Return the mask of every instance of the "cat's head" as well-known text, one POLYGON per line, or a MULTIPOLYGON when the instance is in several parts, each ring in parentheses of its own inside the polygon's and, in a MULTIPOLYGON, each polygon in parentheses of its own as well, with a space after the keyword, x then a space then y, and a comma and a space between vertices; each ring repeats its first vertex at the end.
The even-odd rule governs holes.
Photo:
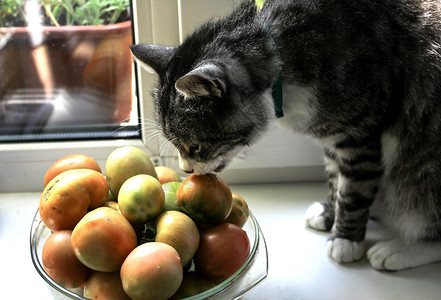
POLYGON ((153 94, 155 103, 156 118, 163 134, 169 141, 175 145, 179 153, 179 163, 182 170, 188 173, 202 174, 221 171, 242 148, 253 143, 266 127, 273 117, 273 106, 270 95, 271 83, 260 83, 255 81, 246 67, 239 59, 233 57, 227 53, 223 55, 206 55, 204 59, 201 50, 192 46, 167 47, 142 44, 138 44, 131 47, 132 52, 136 60, 149 68, 153 69, 159 76, 158 84, 153 94))

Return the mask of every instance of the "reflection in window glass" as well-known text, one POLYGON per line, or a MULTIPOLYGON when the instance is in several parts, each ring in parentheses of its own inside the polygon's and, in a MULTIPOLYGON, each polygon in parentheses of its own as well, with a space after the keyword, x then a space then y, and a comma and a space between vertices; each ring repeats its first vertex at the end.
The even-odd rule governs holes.
POLYGON ((98 0, 94 1, 78 0, 46 1, 38 0, 1 1, 0 14, 0 142, 39 140, 117 138, 139 137, 137 107, 133 90, 133 64, 129 48, 132 43, 132 30, 129 0, 98 0))

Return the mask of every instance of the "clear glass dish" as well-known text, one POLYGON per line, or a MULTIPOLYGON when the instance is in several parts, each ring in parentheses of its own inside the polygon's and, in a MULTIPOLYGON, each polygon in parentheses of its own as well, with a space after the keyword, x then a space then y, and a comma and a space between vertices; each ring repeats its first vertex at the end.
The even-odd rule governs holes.
MULTIPOLYGON (((224 299, 236 299, 240 297, 257 285, 267 276, 268 268, 268 264, 267 249, 264 237, 260 227, 254 215, 250 212, 250 216, 243 228, 246 232, 250 241, 251 249, 249 256, 241 268, 229 278, 209 290, 194 296, 185 299, 189 300, 212 299, 226 300, 224 299)), ((37 210, 32 223, 30 234, 30 246, 32 261, 37 271, 45 282, 54 299, 88 299, 82 296, 82 289, 67 289, 59 285, 49 277, 43 268, 41 261, 42 249, 45 241, 51 233, 50 229, 41 221, 38 210, 37 210)))

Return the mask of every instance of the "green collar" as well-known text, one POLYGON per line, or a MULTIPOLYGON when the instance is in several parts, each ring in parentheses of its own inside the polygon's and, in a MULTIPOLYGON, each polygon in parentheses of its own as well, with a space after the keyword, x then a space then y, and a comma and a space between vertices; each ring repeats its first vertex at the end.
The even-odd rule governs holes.
MULTIPOLYGON (((277 78, 273 85, 272 90, 272 96, 274 104, 275 113, 275 117, 280 118, 284 116, 282 105, 283 107, 283 100, 282 79, 282 73, 279 71, 277 78)), ((266 0, 255 0, 255 2, 256 6, 259 11, 261 10, 266 0)), ((275 45, 275 42, 269 29, 266 25, 267 24, 263 24, 263 25, 267 32, 273 44, 275 45)))
POLYGON ((267 0, 255 0, 255 4, 258 10, 261 10, 263 6, 266 1, 267 0))
POLYGON ((272 90, 272 94, 274 105, 275 112, 275 116, 278 118, 282 118, 284 115, 282 105, 283 107, 283 100, 282 79, 282 75, 280 71, 275 82, 273 85, 272 90))

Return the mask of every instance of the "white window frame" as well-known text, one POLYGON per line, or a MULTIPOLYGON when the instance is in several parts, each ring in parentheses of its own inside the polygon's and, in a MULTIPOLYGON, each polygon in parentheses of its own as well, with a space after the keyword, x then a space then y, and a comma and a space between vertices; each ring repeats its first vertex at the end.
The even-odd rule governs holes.
MULTIPOLYGON (((0 145, 0 192, 18 192, 41 191, 43 187, 43 177, 48 167, 58 159, 68 154, 81 153, 94 157, 98 162, 104 171, 105 161, 108 155, 117 147, 128 145, 140 147, 150 155, 156 164, 166 165, 179 170, 176 152, 172 147, 165 147, 163 139, 149 139, 151 126, 142 124, 142 139, 55 142, 13 143, 0 145)), ((220 176, 230 183, 248 183, 292 181, 308 181, 323 180, 323 162, 320 148, 307 139, 284 130, 274 127, 255 145, 234 161, 220 176)), ((138 42, 174 46, 178 45, 192 29, 210 17, 225 15, 240 3, 240 0, 133 0, 134 22, 134 41, 138 42)), ((154 119, 151 92, 157 79, 155 74, 150 74, 137 66, 139 106, 141 119, 151 123, 154 119)))

